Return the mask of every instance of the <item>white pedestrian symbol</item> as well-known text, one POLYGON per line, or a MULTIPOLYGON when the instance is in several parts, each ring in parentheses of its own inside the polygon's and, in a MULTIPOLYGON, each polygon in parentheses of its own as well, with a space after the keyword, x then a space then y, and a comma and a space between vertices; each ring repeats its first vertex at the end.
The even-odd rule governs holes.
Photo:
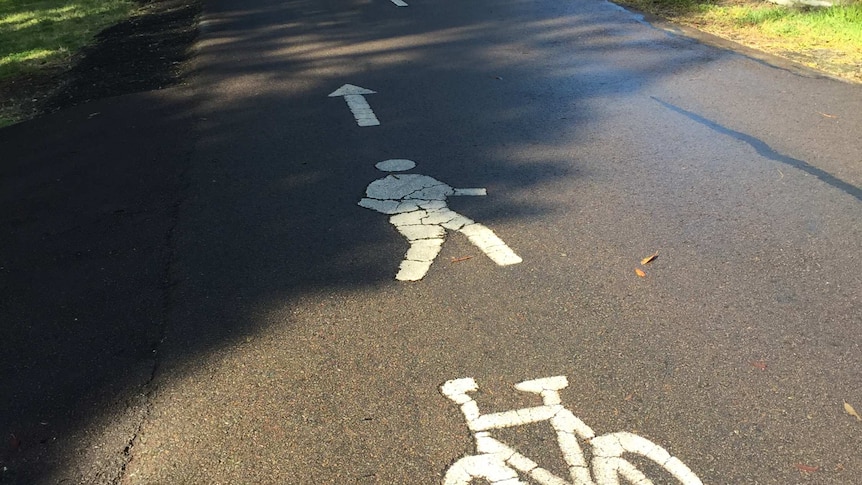
MULTIPOLYGON (((439 252, 445 240, 446 229, 461 232, 499 266, 518 264, 523 260, 488 228, 449 209, 446 202, 447 196, 486 196, 485 188, 467 188, 457 189, 428 176, 417 174, 392 174, 373 182, 367 187, 366 196, 359 202, 360 206, 391 215, 390 222, 411 243, 395 279, 402 281, 417 281, 424 277, 439 252)), ((410 170, 416 166, 414 161, 401 159, 393 159, 377 163, 375 167, 384 172, 398 172, 410 170)))
POLYGON ((701 481, 683 462, 669 454, 664 448, 640 436, 625 431, 596 436, 592 429, 561 404, 559 391, 569 386, 565 375, 524 381, 514 386, 516 390, 541 396, 544 405, 494 413, 481 414, 477 404, 469 394, 478 389, 473 378, 465 378, 448 381, 441 388, 442 393, 459 406, 475 439, 477 454, 461 458, 449 467, 443 481, 443 485, 466 485, 477 479, 500 485, 525 485, 520 476, 543 485, 618 485, 622 482, 640 485, 653 485, 652 481, 623 455, 637 455, 653 462, 665 471, 678 485, 702 485, 701 481), (567 465, 571 482, 557 476, 503 442, 491 436, 491 431, 537 423, 548 421, 557 436, 557 443, 567 465), (589 447, 591 459, 589 464, 580 443, 589 447))

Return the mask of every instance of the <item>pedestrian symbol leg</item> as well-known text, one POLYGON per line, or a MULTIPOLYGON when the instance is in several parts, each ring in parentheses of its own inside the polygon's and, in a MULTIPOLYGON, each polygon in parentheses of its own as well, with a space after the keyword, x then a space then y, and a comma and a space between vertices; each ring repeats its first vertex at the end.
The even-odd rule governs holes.
POLYGON ((428 214, 423 209, 411 212, 396 215, 390 218, 390 221, 403 236, 410 242, 410 246, 396 276, 398 281, 417 281, 423 278, 441 249, 445 236, 445 229, 438 225, 423 224, 423 220, 428 214))
POLYGON ((459 231, 467 236, 470 241, 484 252, 492 261, 501 266, 511 265, 521 263, 522 259, 516 254, 497 236, 488 228, 478 223, 473 223, 462 227, 459 231))
POLYGON ((458 231, 466 235, 470 241, 487 255, 492 261, 501 266, 511 265, 521 263, 522 259, 516 254, 494 233, 489 228, 451 210, 447 207, 438 205, 428 205, 422 204, 423 208, 427 208, 428 215, 421 220, 425 223, 439 224, 448 229, 458 231))

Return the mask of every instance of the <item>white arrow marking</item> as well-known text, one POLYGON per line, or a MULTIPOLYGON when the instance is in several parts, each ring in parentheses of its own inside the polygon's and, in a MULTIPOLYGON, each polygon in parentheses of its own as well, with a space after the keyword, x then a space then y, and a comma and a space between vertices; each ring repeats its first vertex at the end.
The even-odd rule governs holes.
POLYGON ((375 91, 370 90, 349 84, 345 84, 340 88, 329 95, 329 97, 343 97, 354 116, 356 121, 359 126, 376 126, 381 124, 365 99, 364 95, 369 94, 375 94, 375 91))
POLYGON ((408 6, 408 4, 401 0, 391 0, 393 4, 394 4, 399 7, 404 7, 408 6))

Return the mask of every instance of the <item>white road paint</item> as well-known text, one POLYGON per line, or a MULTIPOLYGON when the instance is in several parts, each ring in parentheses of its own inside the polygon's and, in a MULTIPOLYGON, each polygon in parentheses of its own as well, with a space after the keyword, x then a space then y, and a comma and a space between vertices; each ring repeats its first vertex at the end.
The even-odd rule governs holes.
POLYGON ((375 166, 378 170, 383 171, 389 172, 406 171, 416 167, 416 163, 411 160, 403 159, 391 159, 379 162, 375 166))
POLYGON ((376 94, 375 91, 370 90, 349 84, 345 84, 340 88, 329 95, 329 97, 344 97, 344 98, 358 125, 363 127, 380 125, 380 123, 364 96, 368 94, 376 94))
POLYGON ((441 386, 442 393, 459 406, 475 439, 477 454, 459 459, 447 471, 444 477, 444 485, 467 485, 475 479, 483 479, 495 485, 510 485, 532 483, 521 481, 522 475, 542 485, 618 485, 625 483, 652 485, 653 481, 648 478, 629 461, 624 458, 624 454, 639 455, 652 461, 661 467, 681 485, 702 485, 701 481, 682 461, 672 456, 662 447, 640 436, 625 432, 610 433, 597 437, 592 429, 562 405, 559 392, 568 386, 568 380, 564 375, 521 382, 515 386, 517 390, 542 396, 543 406, 486 414, 480 413, 477 404, 468 393, 479 390, 473 378, 451 380, 441 386), (547 420, 556 433, 559 448, 568 467, 571 481, 558 477, 506 444, 492 437, 489 431, 537 423, 547 420), (588 464, 581 443, 591 447, 592 461, 588 464))
POLYGON ((408 4, 401 0, 391 0, 393 4, 394 4, 399 7, 407 7, 408 5, 408 4))
MULTIPOLYGON (((389 221, 410 242, 410 246, 396 276, 399 281, 416 281, 422 279, 441 250, 447 229, 460 232, 497 264, 503 266, 519 263, 523 260, 488 228, 449 209, 446 202, 447 196, 486 196, 485 188, 468 188, 456 189, 431 177, 417 174, 401 174, 384 177, 369 184, 365 198, 361 199, 358 205, 392 216, 389 221)), ((415 167, 415 162, 402 159, 394 159, 380 162, 375 165, 380 171, 395 172, 406 171, 415 167)))

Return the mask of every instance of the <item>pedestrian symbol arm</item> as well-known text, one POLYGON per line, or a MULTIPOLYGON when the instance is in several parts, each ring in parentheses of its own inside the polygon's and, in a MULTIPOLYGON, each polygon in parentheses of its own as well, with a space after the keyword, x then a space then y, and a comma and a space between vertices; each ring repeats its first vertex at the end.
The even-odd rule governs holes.
POLYGON ((366 197, 361 199, 357 205, 386 214, 390 214, 390 215, 399 213, 399 201, 395 200, 385 200, 369 198, 366 197))
POLYGON ((459 189, 455 188, 454 191, 453 196, 484 196, 488 194, 485 188, 463 188, 459 189))

